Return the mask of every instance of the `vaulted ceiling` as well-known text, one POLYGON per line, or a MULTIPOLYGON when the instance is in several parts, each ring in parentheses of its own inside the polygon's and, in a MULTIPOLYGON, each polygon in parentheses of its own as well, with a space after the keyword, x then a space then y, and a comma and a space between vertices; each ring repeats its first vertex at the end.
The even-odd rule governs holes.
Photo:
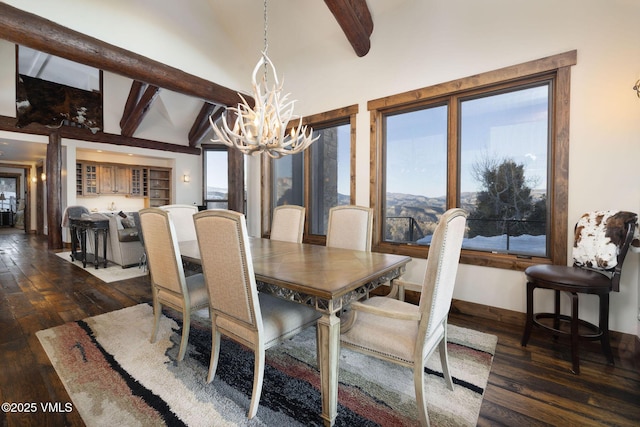
MULTIPOLYGON (((120 134, 112 136, 106 141, 88 135, 86 140, 185 152, 198 153, 196 146, 208 132, 208 116, 223 111, 219 106, 235 104, 237 97, 237 88, 229 88, 106 43, 0 2, 0 38, 5 40, 64 57, 125 76, 133 80, 128 99, 123 108, 120 134), (173 91, 191 98, 201 105, 193 112, 184 145, 176 149, 175 145, 137 139, 136 131, 148 113, 158 104, 160 89, 173 91)), ((269 25, 281 27, 277 30, 269 29, 269 44, 291 37, 292 33, 282 30, 282 22, 291 21, 290 28, 301 44, 288 50, 305 49, 304 43, 312 43, 314 37, 329 37, 336 49, 351 48, 354 55, 363 56, 370 50, 375 15, 397 6, 407 0, 325 0, 324 10, 318 10, 317 2, 300 2, 296 0, 279 1, 269 3, 269 25), (313 28, 309 30, 310 21, 313 28)), ((226 2, 208 0, 213 25, 218 25, 223 32, 229 34, 234 48, 240 51, 255 51, 256 38, 245 28, 257 26, 261 34, 263 23, 262 5, 257 7, 255 0, 237 0, 226 2)), ((136 0, 135 5, 151 7, 149 13, 167 14, 165 3, 148 0, 136 0)), ((8 130, 12 122, 0 116, 0 129, 8 130)), ((186 18, 174 16, 173 26, 187 25, 186 18)), ((78 136, 73 133, 65 136, 72 138, 78 136)))

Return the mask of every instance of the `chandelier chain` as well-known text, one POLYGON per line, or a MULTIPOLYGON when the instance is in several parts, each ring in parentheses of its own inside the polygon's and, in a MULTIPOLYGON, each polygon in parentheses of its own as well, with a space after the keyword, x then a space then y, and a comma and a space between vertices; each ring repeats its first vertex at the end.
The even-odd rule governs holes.
MULTIPOLYGON (((264 48, 263 55, 267 56, 268 44, 268 37, 267 39, 268 31, 268 23, 267 4, 267 0, 264 0, 264 10, 263 14, 264 28, 263 40, 264 44, 264 48)), ((265 84, 267 83, 268 66, 265 60, 264 69, 264 74, 263 76, 265 84)))
POLYGON ((228 106, 217 123, 214 123, 210 115, 209 120, 215 135, 210 141, 233 147, 247 155, 264 153, 275 159, 302 152, 312 143, 318 139, 319 135, 313 138, 313 129, 304 124, 302 117, 295 114, 293 110, 294 100, 289 100, 289 94, 282 94, 282 85, 279 81, 274 65, 267 55, 268 43, 267 35, 268 31, 267 0, 264 0, 264 50, 252 73, 252 85, 254 102, 250 104, 240 93, 241 102, 236 107, 228 106), (267 80, 268 69, 272 73, 273 85, 269 87, 267 80), (262 82, 258 82, 258 76, 261 66, 264 66, 264 74, 262 82), (235 116, 232 127, 228 121, 229 114, 235 116))

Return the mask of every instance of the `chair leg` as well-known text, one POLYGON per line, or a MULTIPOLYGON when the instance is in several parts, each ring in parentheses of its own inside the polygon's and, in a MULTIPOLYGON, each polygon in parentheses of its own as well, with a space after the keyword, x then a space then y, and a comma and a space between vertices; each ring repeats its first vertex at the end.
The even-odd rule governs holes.
POLYGON ((578 296, 576 292, 570 293, 571 301, 571 309, 572 313, 571 318, 571 347, 572 369, 573 374, 579 374, 579 328, 578 305, 578 296))
POLYGON ((453 382, 452 377, 450 373, 448 356, 447 341, 447 334, 446 332, 447 328, 447 324, 445 320, 444 328, 445 332, 443 337, 439 345, 439 351, 440 359, 443 371, 443 376, 449 390, 453 390, 453 382))
POLYGON ((156 340, 159 327, 159 323, 162 310, 162 307, 160 303, 154 298, 153 308, 154 314, 154 322, 150 342, 154 344, 156 340))
POLYGON ((209 368, 206 382, 209 383, 211 382, 215 375, 219 358, 220 338, 220 334, 215 325, 212 329, 212 346, 210 360, 209 368))
MULTIPOLYGON (((553 328, 557 330, 559 330, 560 326, 560 291, 555 289, 554 294, 555 292, 554 301, 554 313, 555 315, 553 323, 553 328)), ((553 338, 554 336, 554 340, 558 340, 558 334, 554 332, 553 338)))
POLYGON ((527 282, 526 309, 526 320, 525 327, 521 343, 522 346, 526 346, 529 339, 533 325, 533 292, 535 288, 534 284, 530 282, 527 282))
POLYGON ((416 398, 416 402, 418 410, 419 421, 421 426, 429 427, 430 425, 429 418, 427 410, 426 398, 424 390, 424 362, 420 363, 414 363, 414 383, 416 398))
POLYGON ((614 364, 613 355, 610 343, 610 338, 608 325, 609 315, 609 293, 599 295, 600 299, 599 304, 600 305, 599 310, 599 326, 602 334, 601 337, 601 346, 609 364, 612 365, 614 364))
POLYGON ((247 417, 250 419, 254 418, 257 412, 261 395, 263 381, 264 375, 265 353, 263 346, 259 346, 261 347, 255 350, 254 375, 253 389, 249 411, 247 417))
POLYGON ((178 356, 176 361, 182 361, 186 352, 189 337, 190 329, 190 313, 186 312, 187 313, 183 313, 183 327, 180 347, 178 356))

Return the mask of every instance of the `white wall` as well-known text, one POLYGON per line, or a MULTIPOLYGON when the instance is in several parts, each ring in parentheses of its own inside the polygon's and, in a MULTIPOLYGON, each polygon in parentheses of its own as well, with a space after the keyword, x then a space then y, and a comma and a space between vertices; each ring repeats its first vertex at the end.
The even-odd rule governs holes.
MULTIPOLYGON (((342 34, 315 40, 316 44, 293 52, 290 45, 270 43, 269 52, 285 82, 285 92, 291 92, 299 114, 313 114, 357 103, 361 106, 357 121, 356 202, 365 205, 369 204, 369 116, 366 101, 576 49, 579 61, 572 69, 570 170, 568 219, 570 230, 582 212, 595 209, 622 209, 640 212, 640 188, 636 175, 640 153, 640 101, 631 88, 640 75, 640 45, 638 41, 637 18, 640 14, 640 3, 635 0, 540 0, 533 2, 506 0, 403 0, 398 0, 390 7, 382 1, 370 1, 380 10, 385 5, 385 13, 375 17, 370 52, 363 58, 357 57, 342 34)), ((209 60, 214 49, 224 50, 223 35, 213 29, 198 28, 204 36, 199 38, 186 22, 167 23, 154 11, 170 8, 173 2, 152 2, 148 1, 91 3, 67 0, 62 3, 82 8, 65 7, 43 0, 27 2, 13 0, 6 3, 32 11, 73 28, 230 87, 245 85, 250 77, 237 53, 227 49, 225 60, 231 71, 224 71, 209 60), (115 31, 101 23, 101 15, 117 13, 125 22, 148 17, 149 22, 130 21, 126 31, 115 31), (208 52, 201 40, 218 41, 208 52), (80 9, 84 19, 76 19, 80 9), (221 37, 208 39, 208 34, 221 37)), ((520 272, 464 265, 460 269, 455 298, 524 312, 524 275, 520 272)), ((639 256, 630 253, 624 268, 620 293, 612 294, 610 329, 640 335, 638 316, 639 256)), ((259 163, 251 159, 249 229, 259 232, 259 163)), ((581 315, 592 321, 597 319, 596 301, 588 297, 581 304, 581 315)), ((286 18, 270 15, 270 32, 291 31, 286 18)), ((306 27, 313 32, 314 16, 309 16, 306 27)), ((550 296, 538 295, 538 300, 550 300, 550 296)), ((196 9, 204 5, 196 1, 196 9)), ((199 180, 192 174, 192 183, 199 180)))

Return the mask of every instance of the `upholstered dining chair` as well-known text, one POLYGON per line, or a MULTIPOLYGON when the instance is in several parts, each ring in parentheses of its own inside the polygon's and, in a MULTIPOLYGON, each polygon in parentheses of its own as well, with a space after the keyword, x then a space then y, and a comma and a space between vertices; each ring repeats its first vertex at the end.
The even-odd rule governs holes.
POLYGON ((176 236, 179 242, 192 240, 196 240, 195 228, 193 222, 193 215, 198 212, 198 207, 195 205, 179 204, 175 204, 171 205, 160 206, 161 209, 171 212, 171 216, 176 230, 176 236))
POLYGON ((305 207, 294 205, 281 205, 274 209, 270 235, 270 239, 275 240, 297 243, 302 243, 305 220, 305 207))
POLYGON ((189 277, 185 277, 174 225, 169 211, 158 208, 147 208, 139 211, 140 221, 144 235, 146 252, 152 290, 154 313, 154 321, 151 342, 155 342, 157 335, 163 304, 182 313, 183 317, 182 337, 177 361, 183 360, 186 350, 190 329, 191 314, 200 309, 208 307, 209 299, 202 274, 195 274, 189 277))
POLYGON ((257 290, 244 214, 223 210, 207 210, 194 215, 195 224, 205 280, 209 292, 212 327, 212 348, 207 382, 211 382, 215 375, 218 363, 221 334, 250 348, 255 355, 253 390, 248 415, 249 420, 255 416, 258 408, 262 388, 265 360, 265 350, 293 336, 305 328, 315 324, 320 315, 312 307, 277 298, 257 290))
POLYGON ((370 251, 371 247, 373 220, 373 210, 370 208, 352 205, 343 205, 332 207, 329 211, 326 241, 326 246, 340 248, 364 251, 370 251))
POLYGON ((413 369, 414 384, 420 425, 429 425, 424 384, 424 365, 435 349, 438 347, 445 381, 449 389, 453 390, 453 383, 448 364, 447 341, 447 318, 451 303, 459 262, 461 248, 466 225, 466 213, 461 209, 456 208, 447 211, 442 215, 434 232, 428 254, 426 272, 422 284, 422 289, 419 306, 389 297, 374 296, 362 302, 351 303, 351 315, 341 328, 341 346, 413 369))
POLYGON ((556 265, 536 265, 528 267, 524 272, 527 280, 526 301, 526 322, 521 344, 527 346, 533 326, 540 327, 549 332, 556 338, 560 335, 570 336, 572 368, 573 374, 579 374, 579 340, 600 340, 603 352, 610 364, 614 364, 609 335, 609 296, 611 291, 618 291, 623 261, 637 231, 638 216, 634 213, 622 211, 596 211, 584 213, 575 226, 572 266, 556 265), (599 296, 599 324, 597 325, 579 318, 579 294, 590 294, 599 296), (536 288, 553 290, 555 297, 554 313, 534 313, 534 292, 536 288), (571 303, 571 315, 561 313, 560 292, 569 296, 571 303))

